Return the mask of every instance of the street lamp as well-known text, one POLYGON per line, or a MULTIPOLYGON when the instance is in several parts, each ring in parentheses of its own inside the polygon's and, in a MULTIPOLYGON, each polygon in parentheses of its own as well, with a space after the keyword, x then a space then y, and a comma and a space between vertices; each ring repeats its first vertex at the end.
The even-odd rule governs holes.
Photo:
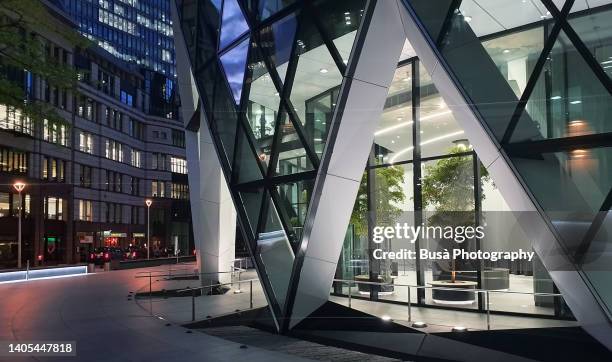
POLYGON ((17 262, 18 269, 21 269, 22 259, 22 238, 21 234, 22 234, 21 230, 22 198, 21 192, 22 192, 26 185, 24 182, 18 181, 13 184, 13 186, 19 195, 18 221, 18 264, 17 262))
POLYGON ((152 199, 147 199, 146 198, 145 203, 147 207, 147 246, 146 244, 147 252, 147 259, 151 258, 150 257, 150 207, 152 203, 152 199))

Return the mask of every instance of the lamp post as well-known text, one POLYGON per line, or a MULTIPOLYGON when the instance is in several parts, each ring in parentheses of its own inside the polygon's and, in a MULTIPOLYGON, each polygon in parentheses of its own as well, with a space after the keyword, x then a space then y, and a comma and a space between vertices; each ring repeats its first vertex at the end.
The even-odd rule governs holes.
POLYGON ((145 203, 147 207, 147 242, 146 246, 147 250, 147 259, 150 259, 150 207, 152 203, 152 199, 147 199, 146 198, 145 203))
POLYGON ((18 220, 18 260, 17 265, 18 269, 21 269, 22 261, 22 229, 21 225, 22 203, 22 197, 21 193, 26 185, 24 182, 18 181, 13 184, 13 186, 18 193, 19 197, 18 220))

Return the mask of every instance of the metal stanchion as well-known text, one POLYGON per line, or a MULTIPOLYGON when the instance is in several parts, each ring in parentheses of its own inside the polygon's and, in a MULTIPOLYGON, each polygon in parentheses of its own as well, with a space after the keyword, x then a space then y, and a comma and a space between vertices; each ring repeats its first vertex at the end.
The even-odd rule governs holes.
POLYGON ((411 322, 411 290, 410 286, 407 286, 407 290, 408 308, 408 322, 411 322))
POLYGON ((485 293, 486 297, 486 303, 487 321, 487 330, 490 330, 490 308, 489 297, 489 293, 488 289, 485 293))
POLYGON ((192 289, 192 321, 195 321, 195 289, 192 289))
POLYGON ((149 274, 149 292, 150 310, 150 314, 152 314, 152 276, 150 271, 149 274))
POLYGON ((253 281, 251 278, 250 283, 250 309, 253 309, 253 281))
POLYGON ((352 307, 351 304, 352 285, 352 284, 350 281, 348 284, 348 305, 349 309, 352 307))

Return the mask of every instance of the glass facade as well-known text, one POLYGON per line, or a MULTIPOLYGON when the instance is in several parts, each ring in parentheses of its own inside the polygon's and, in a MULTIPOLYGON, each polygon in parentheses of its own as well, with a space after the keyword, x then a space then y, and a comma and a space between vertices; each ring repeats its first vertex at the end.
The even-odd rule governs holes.
POLYGON ((310 204, 315 179, 329 133, 339 88, 343 82, 352 47, 364 15, 366 1, 239 1, 177 0, 184 36, 206 115, 237 208, 239 223, 250 248, 275 315, 280 317, 287 309, 286 303, 296 255, 302 242, 302 232, 310 204))
POLYGON ((612 205, 612 171, 610 125, 607 119, 611 111, 609 99, 612 95, 611 66, 612 33, 602 21, 609 18, 610 2, 558 1, 500 1, 472 6, 474 2, 441 2, 441 9, 432 9, 428 1, 412 0, 405 2, 421 21, 431 41, 435 43, 448 69, 452 73, 470 105, 493 136, 537 203, 572 262, 586 280, 610 317, 612 308, 612 296, 609 285, 611 260, 604 251, 610 243, 609 209, 612 205))
POLYGON ((95 41, 99 46, 118 58, 128 62, 132 62, 165 75, 173 79, 176 75, 172 22, 170 10, 171 0, 150 0, 146 1, 126 0, 55 0, 79 25, 80 32, 89 39, 95 41))
MULTIPOLYGON (((373 228, 377 226, 393 226, 397 224, 432 226, 452 224, 448 217, 460 219, 460 223, 468 225, 486 225, 485 239, 465 241, 461 247, 470 251, 516 250, 520 247, 531 251, 532 245, 514 218, 506 202, 484 169, 461 128, 438 92, 429 75, 417 58, 400 61, 389 90, 385 107, 376 130, 374 143, 355 205, 339 262, 336 279, 388 283, 380 288, 362 284, 353 287, 351 295, 372 300, 408 303, 407 288, 392 285, 430 286, 437 281, 449 280, 454 272, 458 281, 473 282, 476 289, 505 290, 522 293, 549 293, 555 290, 552 280, 539 261, 525 262, 480 262, 459 260, 452 266, 450 261, 423 260, 418 253, 415 259, 391 260, 374 258, 374 249, 393 252, 424 249, 434 252, 453 248, 452 244, 441 238, 423 238, 414 243, 396 238, 386 238, 379 244, 373 243, 373 228)), ((558 298, 544 298, 518 294, 492 293, 490 305, 492 311, 565 317, 569 315, 562 300, 558 298)), ((451 303, 433 298, 431 289, 413 289, 410 298, 414 305, 485 311, 483 298, 476 297, 468 303, 451 303)), ((332 292, 343 296, 349 292, 347 283, 336 282, 332 292)))

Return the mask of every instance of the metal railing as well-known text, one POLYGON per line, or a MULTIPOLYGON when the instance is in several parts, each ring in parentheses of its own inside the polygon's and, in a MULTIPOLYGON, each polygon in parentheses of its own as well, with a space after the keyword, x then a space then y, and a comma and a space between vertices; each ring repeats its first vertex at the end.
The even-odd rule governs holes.
POLYGON ((171 280, 172 278, 191 277, 198 278, 201 282, 206 282, 207 277, 216 277, 223 274, 225 275, 230 274, 230 282, 222 283, 215 283, 212 278, 208 278, 210 284, 193 288, 189 287, 173 291, 178 294, 180 294, 191 291, 192 300, 191 305, 192 311, 190 320, 195 321, 195 300, 197 291, 209 290, 212 296, 213 288, 230 285, 232 287, 237 284, 238 288, 234 290, 234 294, 242 294, 241 286, 245 283, 249 283, 249 309, 253 309, 253 281, 258 281, 258 279, 252 279, 242 280, 241 275, 248 270, 233 266, 228 271, 197 273, 194 268, 164 269, 136 272, 135 279, 144 278, 148 278, 148 292, 146 284, 140 288, 135 296, 148 294, 149 304, 149 313, 153 316, 153 283, 159 281, 159 279, 166 278, 165 280, 171 280))
POLYGON ((333 279, 334 283, 348 284, 348 307, 352 309, 352 286, 361 284, 368 285, 372 285, 382 287, 407 287, 407 312, 408 322, 412 322, 412 309, 411 292, 412 288, 417 289, 423 289, 438 290, 456 292, 484 294, 484 303, 486 315, 487 330, 491 330, 490 313, 491 315, 490 302, 490 293, 507 294, 515 294, 545 297, 562 297, 562 295, 558 293, 541 293, 499 290, 490 290, 486 289, 445 287, 418 285, 388 283, 350 280, 338 279, 333 279))
MULTIPOLYGON (((191 304, 192 308, 191 315, 191 320, 195 321, 196 310, 195 305, 196 291, 201 290, 200 296, 204 290, 209 289, 211 295, 213 295, 213 288, 229 285, 233 286, 234 282, 229 282, 227 283, 220 283, 212 284, 208 286, 203 286, 195 288, 188 288, 176 291, 178 294, 182 293, 191 292, 192 303, 191 304)), ((253 281, 260 281, 257 279, 250 279, 248 280, 238 281, 238 291, 240 291, 242 283, 249 283, 249 309, 253 309, 253 281)), ((234 294, 239 294, 238 292, 234 294)))

